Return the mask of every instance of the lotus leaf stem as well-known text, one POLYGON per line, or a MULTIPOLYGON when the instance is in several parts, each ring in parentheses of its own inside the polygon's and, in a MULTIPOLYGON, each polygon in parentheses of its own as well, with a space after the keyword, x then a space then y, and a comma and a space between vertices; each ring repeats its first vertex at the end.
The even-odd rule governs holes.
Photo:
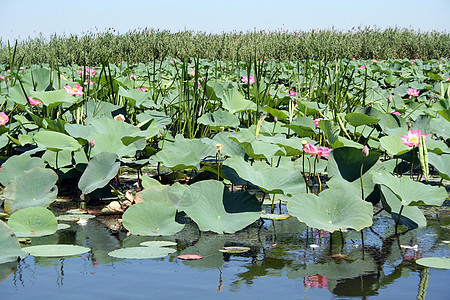
POLYGON ((401 215, 404 207, 404 205, 401 205, 401 207, 399 213, 397 217, 397 220, 395 226, 395 233, 397 236, 398 230, 398 226, 400 222, 401 215))

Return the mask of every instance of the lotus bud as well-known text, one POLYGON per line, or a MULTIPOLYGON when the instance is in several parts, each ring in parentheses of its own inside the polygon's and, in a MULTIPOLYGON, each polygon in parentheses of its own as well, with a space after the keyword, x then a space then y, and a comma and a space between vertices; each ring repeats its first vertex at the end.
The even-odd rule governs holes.
POLYGON ((392 101, 392 95, 389 95, 388 100, 390 104, 392 101))
POLYGON ((195 77, 195 70, 191 70, 189 73, 190 78, 191 77, 195 77))
POLYGON ((278 119, 275 115, 274 120, 275 123, 278 122, 278 119))
POLYGON ((367 157, 369 154, 369 149, 367 145, 365 145, 362 150, 362 155, 363 157, 367 157))
POLYGON ((93 139, 91 139, 89 143, 89 144, 92 149, 95 145, 95 140, 93 139))

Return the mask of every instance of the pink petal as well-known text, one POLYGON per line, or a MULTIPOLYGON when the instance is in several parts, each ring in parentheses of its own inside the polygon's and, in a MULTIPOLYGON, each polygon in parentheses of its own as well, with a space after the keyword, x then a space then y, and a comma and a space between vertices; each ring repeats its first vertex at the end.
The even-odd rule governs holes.
POLYGON ((195 260, 202 259, 203 257, 203 256, 195 254, 183 254, 185 255, 180 255, 176 257, 183 260, 195 260))

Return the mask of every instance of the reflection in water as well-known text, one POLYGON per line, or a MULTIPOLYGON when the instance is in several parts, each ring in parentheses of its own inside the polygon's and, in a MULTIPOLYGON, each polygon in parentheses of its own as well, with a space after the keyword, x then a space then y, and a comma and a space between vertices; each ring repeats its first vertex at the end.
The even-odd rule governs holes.
MULTIPOLYGON (((75 265, 72 258, 62 259, 29 257, 18 264, 14 263, 0 265, 0 288, 8 284, 14 286, 16 290, 26 289, 36 281, 42 268, 55 269, 56 286, 61 288, 67 284, 65 279, 67 272, 73 276, 74 268, 78 268, 78 276, 92 276, 100 271, 117 272, 126 265, 128 272, 133 272, 133 265, 138 266, 146 263, 146 260, 132 261, 113 258, 108 256, 108 252, 124 247, 138 246, 142 241, 157 240, 169 240, 177 242, 177 252, 165 258, 150 260, 164 262, 163 268, 169 268, 171 264, 194 278, 201 272, 213 272, 215 280, 213 291, 227 293, 243 293, 264 278, 268 280, 275 277, 285 280, 296 280, 307 290, 324 290, 341 297, 366 297, 379 295, 380 290, 385 289, 400 279, 413 275, 417 278, 418 292, 416 297, 424 299, 429 277, 428 270, 415 264, 415 260, 425 253, 430 257, 433 252, 440 256, 449 256, 448 246, 441 243, 442 238, 448 239, 447 232, 441 230, 439 220, 430 220, 427 229, 410 231, 394 236, 391 224, 382 217, 371 228, 364 231, 364 238, 359 232, 331 233, 309 228, 295 218, 279 221, 265 221, 232 235, 219 235, 199 232, 194 224, 187 224, 184 230, 175 236, 167 237, 144 237, 132 236, 128 237, 122 232, 108 228, 100 218, 90 220, 85 227, 72 223, 70 229, 63 230, 52 236, 32 239, 32 244, 71 243, 92 248, 91 252, 83 255, 75 265), (225 246, 241 246, 250 247, 250 251, 243 253, 224 253, 218 252, 225 246), (197 261, 180 261, 175 257, 181 254, 200 254, 205 258, 197 261), (401 245, 418 245, 418 251, 413 248, 404 249, 401 245), (316 243, 317 248, 309 247, 316 243)), ((158 281, 158 271, 153 279, 158 281)), ((432 280, 446 280, 437 277, 432 280)), ((175 284, 160 282, 159 284, 175 284)))

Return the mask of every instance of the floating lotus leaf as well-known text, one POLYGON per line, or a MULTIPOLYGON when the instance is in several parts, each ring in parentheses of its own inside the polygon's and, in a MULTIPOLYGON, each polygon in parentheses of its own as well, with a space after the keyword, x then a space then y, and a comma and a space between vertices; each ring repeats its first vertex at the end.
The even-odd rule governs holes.
POLYGON ((426 258, 421 258, 417 260, 416 261, 417 264, 427 267, 442 269, 450 269, 450 258, 444 257, 424 257, 426 258))
POLYGON ((154 247, 164 247, 173 246, 177 246, 177 244, 176 242, 168 241, 148 241, 140 243, 141 246, 154 247))
POLYGON ((381 138, 380 139, 381 148, 387 151, 389 155, 400 155, 405 153, 411 150, 411 147, 407 146, 402 143, 401 137, 397 136, 385 136, 381 138))
POLYGON ((350 147, 341 147, 333 150, 329 157, 329 161, 328 165, 330 170, 329 171, 330 177, 337 173, 344 179, 351 182, 359 178, 361 173, 361 165, 364 164, 363 169, 363 174, 365 174, 369 169, 373 167, 378 160, 380 154, 376 151, 370 151, 367 157, 363 158, 361 150, 356 148, 350 147))
POLYGON ((57 226, 57 230, 60 230, 69 229, 71 226, 67 224, 58 224, 57 226))
POLYGON ((113 153, 105 153, 105 152, 97 155, 89 161, 88 165, 85 170, 80 179, 78 185, 79 189, 85 194, 90 193, 99 188, 106 186, 109 182, 117 173, 120 167, 120 163, 121 162, 117 161, 118 156, 113 153))
POLYGON ((79 255, 90 251, 90 249, 85 247, 74 245, 59 244, 55 245, 47 245, 29 246, 22 249, 33 256, 42 257, 62 257, 79 255))
POLYGON ((55 218, 59 221, 78 221, 81 219, 79 218, 86 219, 94 218, 96 217, 95 215, 85 214, 65 214, 57 217, 55 218))
POLYGON ((22 251, 17 238, 14 234, 10 227, 8 227, 4 221, 0 221, 0 264, 4 264, 2 263, 17 261, 19 257, 23 258, 27 256, 26 252, 22 251))
POLYGON ((17 237, 37 237, 41 236, 50 235, 56 232, 58 227, 57 221, 55 215, 49 210, 45 208, 41 207, 29 207, 27 208, 21 209, 12 214, 9 219, 8 224, 15 233, 17 237))
POLYGON ((144 201, 144 202, 136 204, 127 209, 123 215, 122 220, 124 227, 131 232, 131 234, 148 236, 171 235, 175 234, 183 229, 184 225, 175 222, 176 208, 171 204, 160 201, 144 201))
POLYGON ((235 246, 233 247, 224 247, 223 249, 219 249, 220 252, 227 253, 243 253, 247 252, 252 249, 248 247, 241 247, 235 246))
MULTIPOLYGON (((405 226, 409 229, 413 229, 427 226, 427 221, 422 211, 416 206, 404 206, 400 217, 399 224, 405 226)), ((388 188, 384 186, 381 186, 381 191, 383 195, 382 200, 383 208, 389 213, 390 213, 395 223, 397 222, 398 218, 402 205, 397 196, 388 188)))
POLYGON ((360 196, 342 189, 331 188, 324 191, 317 196, 313 194, 296 194, 289 198, 287 207, 290 215, 297 217, 302 222, 306 223, 308 226, 332 232, 351 228, 358 231, 364 228, 372 225, 373 206, 368 202, 361 200, 360 196))
POLYGON ((159 247, 130 247, 128 248, 124 248, 115 250, 108 253, 109 256, 117 258, 126 259, 140 259, 161 258, 177 251, 175 249, 159 247))
POLYGON ((53 131, 39 131, 34 135, 34 139, 39 147, 46 148, 53 151, 59 151, 63 150, 74 151, 78 151, 80 148, 80 144, 72 137, 68 135, 59 132, 53 131))
POLYGON ((212 113, 207 113, 201 116, 198 120, 198 124, 203 124, 209 126, 213 129, 218 130, 222 127, 227 128, 232 127, 234 128, 239 126, 240 124, 238 117, 234 114, 223 110, 219 110, 212 113))
POLYGON ((278 220, 284 220, 289 218, 292 216, 285 214, 261 214, 261 218, 265 219, 278 220))
POLYGON ((290 166, 271 167, 267 164, 263 162, 256 162, 252 165, 244 161, 242 157, 234 156, 227 159, 223 164, 235 170, 239 176, 257 186, 266 193, 275 194, 293 194, 300 193, 305 191, 305 186, 302 175, 299 169, 294 168, 290 166))
POLYGON ((223 90, 223 94, 219 96, 222 103, 222 107, 228 111, 233 114, 237 112, 245 111, 249 110, 256 111, 256 104, 250 100, 246 100, 244 96, 240 93, 237 87, 233 86, 232 88, 227 88, 223 90))
POLYGON ((60 90, 52 91, 31 91, 29 95, 31 97, 34 99, 39 100, 46 106, 52 108, 64 103, 70 104, 74 104, 77 100, 77 98, 67 93, 68 92, 64 89, 60 90))
POLYGON ((4 186, 6 186, 10 180, 26 171, 30 170, 36 167, 45 168, 45 163, 42 159, 35 157, 32 158, 28 155, 17 155, 9 158, 2 166, 0 170, 0 183, 4 186))
POLYGON ((399 178, 385 171, 372 172, 372 177, 374 182, 382 185, 390 189, 398 198, 404 206, 413 205, 432 205, 441 206, 448 196, 445 187, 436 187, 417 182, 406 176, 399 178))
POLYGON ((215 147, 204 143, 198 139, 184 139, 181 135, 177 135, 173 144, 164 146, 164 149, 159 152, 151 158, 154 161, 161 162, 165 166, 175 171, 191 168, 199 170, 200 168, 200 162, 208 156, 215 157, 215 147))
POLYGON ((365 125, 373 125, 378 123, 379 119, 374 118, 365 114, 361 113, 351 112, 353 113, 348 113, 345 115, 345 119, 353 126, 355 127, 365 125))
MULTIPOLYGON (((198 224, 201 231, 212 231, 220 234, 227 233, 233 233, 244 228, 257 220, 260 216, 260 211, 250 211, 244 212, 228 213, 224 205, 224 192, 225 186, 220 182, 213 180, 205 180, 193 184, 184 192, 181 204, 181 209, 198 224)), ((246 205, 240 205, 242 208, 246 205)))
POLYGON ((5 203, 5 210, 9 212, 13 212, 26 207, 47 207, 56 199, 57 193, 57 188, 55 184, 57 180, 57 176, 55 172, 49 169, 37 167, 27 171, 25 171, 21 174, 13 178, 4 189, 3 196, 6 198, 5 203))

